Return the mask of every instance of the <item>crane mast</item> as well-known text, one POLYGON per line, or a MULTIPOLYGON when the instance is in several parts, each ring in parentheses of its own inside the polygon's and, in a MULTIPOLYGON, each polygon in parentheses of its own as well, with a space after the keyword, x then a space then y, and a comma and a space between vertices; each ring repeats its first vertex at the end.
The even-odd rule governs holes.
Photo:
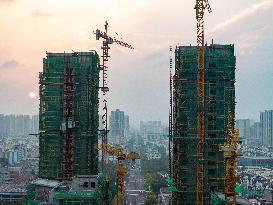
MULTIPOLYGON (((170 81, 169 87, 170 91, 170 100, 169 120, 169 178, 173 177, 172 176, 172 160, 173 162, 172 155, 172 150, 173 143, 172 139, 173 133, 173 76, 172 71, 173 65, 172 52, 173 50, 171 45, 169 49, 170 53, 170 63, 169 67, 170 71, 169 81, 170 81)), ((171 203, 171 198, 170 196, 169 203, 170 205, 171 203)))
POLYGON ((103 144, 98 146, 98 149, 103 151, 113 156, 117 159, 118 163, 116 169, 116 176, 117 176, 116 180, 117 186, 116 195, 116 199, 115 201, 116 205, 124 205, 124 200, 125 188, 124 183, 126 173, 127 175, 127 170, 123 163, 123 161, 129 161, 127 160, 134 161, 137 159, 140 159, 140 155, 139 154, 135 152, 131 152, 129 153, 124 149, 120 147, 115 147, 111 145, 107 144, 103 144))
MULTIPOLYGON (((107 80, 108 74, 107 76, 108 68, 107 63, 109 56, 110 58, 109 53, 110 45, 114 43, 130 49, 134 49, 131 45, 125 42, 118 40, 115 38, 113 38, 108 35, 108 31, 109 25, 107 21, 106 21, 104 26, 104 30, 103 32, 98 29, 94 32, 93 32, 96 36, 96 40, 100 40, 101 37, 103 39, 101 48, 102 50, 102 64, 100 64, 100 69, 102 72, 102 87, 100 87, 102 91, 103 95, 103 97, 102 101, 104 105, 103 109, 102 122, 104 126, 102 137, 102 145, 105 146, 108 144, 108 116, 107 97, 107 93, 109 90, 109 88, 107 84, 107 80)), ((106 185, 105 189, 106 195, 105 193, 104 200, 106 205, 110 204, 108 197, 108 193, 109 181, 108 177, 106 163, 107 153, 103 148, 102 151, 102 159, 101 161, 102 165, 102 169, 103 175, 106 179, 106 185)))
POLYGON ((224 145, 220 147, 220 152, 221 150, 224 154, 225 162, 225 205, 235 205, 236 203, 236 174, 237 176, 236 169, 236 158, 237 158, 243 155, 238 153, 237 148, 239 135, 239 131, 234 129, 233 122, 234 124, 234 119, 232 113, 233 112, 229 112, 228 117, 228 125, 226 135, 226 139, 224 145))
POLYGON ((204 140, 205 136, 204 125, 204 77, 205 63, 204 32, 204 15, 206 8, 211 14, 211 9, 208 0, 196 0, 195 11, 196 9, 197 31, 197 110, 197 137, 196 150, 197 154, 196 177, 196 205, 204 205, 204 140))

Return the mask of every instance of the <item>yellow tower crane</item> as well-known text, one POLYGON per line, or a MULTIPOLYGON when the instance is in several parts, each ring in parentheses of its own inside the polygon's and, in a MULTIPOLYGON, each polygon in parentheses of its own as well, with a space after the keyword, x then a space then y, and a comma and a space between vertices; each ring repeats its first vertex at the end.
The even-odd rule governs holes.
POLYGON ((196 9, 197 31, 197 103, 198 107, 197 116, 197 137, 196 150, 197 154, 196 177, 196 205, 205 205, 204 196, 204 164, 205 156, 204 151, 205 138, 204 111, 205 103, 204 98, 205 90, 204 86, 205 82, 204 83, 205 59, 205 48, 204 41, 205 43, 204 28, 204 18, 205 10, 207 10, 210 14, 212 11, 208 0, 196 0, 195 11, 196 9))
POLYGON ((140 159, 140 155, 138 153, 134 152, 126 153, 128 152, 124 149, 120 147, 119 148, 112 146, 108 144, 102 144, 98 146, 98 149, 103 151, 108 154, 113 156, 117 159, 118 163, 116 170, 117 180, 116 178, 117 183, 116 200, 116 205, 124 205, 124 183, 125 175, 127 174, 127 170, 123 163, 123 161, 128 160, 135 161, 136 159, 140 159))
POLYGON ((220 147, 220 151, 224 151, 225 165, 225 204, 228 205, 235 205, 236 203, 236 158, 242 155, 237 153, 237 149, 239 133, 239 131, 234 129, 233 122, 234 122, 232 113, 230 112, 229 111, 228 120, 228 125, 226 135, 226 139, 224 145, 220 147))
MULTIPOLYGON (((96 36, 96 40, 98 40, 102 39, 102 64, 99 65, 102 72, 102 87, 99 88, 102 90, 102 101, 104 105, 103 110, 102 120, 103 126, 102 144, 108 144, 108 108, 107 104, 108 100, 107 97, 107 93, 109 90, 109 88, 107 84, 108 74, 108 68, 107 63, 110 56, 109 57, 109 53, 110 45, 114 43, 115 43, 119 45, 130 49, 134 49, 131 45, 125 42, 118 40, 114 37, 113 38, 108 35, 109 24, 106 20, 104 27, 104 31, 102 31, 98 29, 97 30, 93 32, 96 36)), ((106 162, 107 158, 106 154, 102 149, 102 155, 101 159, 102 167, 102 171, 103 175, 106 180, 106 184, 104 185, 105 193, 105 198, 104 196, 101 203, 106 203, 104 204, 109 205, 108 193, 109 185, 109 178, 107 172, 106 162)))

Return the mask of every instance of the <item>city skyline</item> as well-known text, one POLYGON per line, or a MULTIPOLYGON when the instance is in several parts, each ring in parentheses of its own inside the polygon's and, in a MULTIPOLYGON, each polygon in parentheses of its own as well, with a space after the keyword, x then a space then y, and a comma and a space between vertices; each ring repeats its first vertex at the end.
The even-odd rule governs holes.
POLYGON ((273 64, 273 0, 232 0, 228 1, 206 0, 103 0, 99 2, 94 0, 0 0, 0 105, 0 204, 19 204, 94 205, 127 204, 174 205, 273 204, 273 95, 272 88, 273 64))
MULTIPOLYGON (((92 33, 96 28, 102 29, 105 20, 109 20, 111 35, 120 34, 116 37, 121 37, 134 46, 136 50, 132 52, 117 46, 113 46, 110 51, 111 58, 109 62, 109 105, 110 111, 117 107, 129 114, 134 124, 141 120, 156 120, 167 121, 169 107, 168 74, 169 45, 184 45, 195 44, 195 31, 194 2, 188 0, 184 2, 176 1, 171 2, 139 0, 131 1, 119 0, 112 3, 103 0, 99 5, 92 1, 83 0, 79 3, 74 1, 51 1, 1 0, 0 4, 1 18, 0 26, 3 30, 0 45, 1 54, 0 59, 0 76, 1 82, 0 113, 9 114, 38 114, 38 74, 42 69, 41 59, 46 56, 46 51, 68 52, 95 49, 100 53, 100 43, 96 41, 92 33), (79 23, 78 18, 87 19, 79 23), (59 28, 60 24, 65 25, 59 28), (96 15, 96 20, 92 17, 96 15)), ((273 108, 271 101, 273 94, 270 90, 272 72, 271 67, 273 62, 270 56, 272 49, 272 29, 270 20, 273 14, 273 0, 255 1, 244 0, 224 2, 215 1, 210 2, 213 6, 213 13, 207 16, 206 27, 206 41, 210 42, 213 37, 215 43, 234 43, 237 60, 236 86, 237 118, 246 118, 259 119, 259 111, 273 108)))

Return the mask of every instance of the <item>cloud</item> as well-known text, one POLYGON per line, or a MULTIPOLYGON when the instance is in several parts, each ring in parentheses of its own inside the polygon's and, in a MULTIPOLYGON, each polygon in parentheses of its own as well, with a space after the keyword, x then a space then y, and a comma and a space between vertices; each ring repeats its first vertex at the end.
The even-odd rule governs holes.
POLYGON ((11 3, 17 1, 15 0, 0 0, 0 3, 11 3))
POLYGON ((222 22, 214 27, 207 32, 209 33, 214 33, 218 31, 224 30, 227 27, 257 12, 262 10, 266 10, 272 8, 273 4, 273 0, 267 0, 262 2, 254 4, 246 9, 242 11, 238 14, 237 14, 223 22, 222 22))
POLYGON ((33 10, 31 15, 33 16, 31 17, 38 17, 36 18, 43 17, 48 17, 52 16, 52 14, 41 9, 35 9, 33 10))
POLYGON ((18 66, 18 62, 15 60, 10 60, 5 62, 1 64, 0 63, 0 68, 14 68, 18 66))

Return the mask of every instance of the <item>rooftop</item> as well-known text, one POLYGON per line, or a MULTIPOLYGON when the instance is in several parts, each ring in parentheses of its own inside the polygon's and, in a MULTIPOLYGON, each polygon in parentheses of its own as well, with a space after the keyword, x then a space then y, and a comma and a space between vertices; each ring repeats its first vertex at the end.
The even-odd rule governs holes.
POLYGON ((58 186, 62 183, 61 182, 54 180, 42 179, 39 179, 35 180, 31 183, 38 186, 52 187, 50 188, 53 188, 58 186))

